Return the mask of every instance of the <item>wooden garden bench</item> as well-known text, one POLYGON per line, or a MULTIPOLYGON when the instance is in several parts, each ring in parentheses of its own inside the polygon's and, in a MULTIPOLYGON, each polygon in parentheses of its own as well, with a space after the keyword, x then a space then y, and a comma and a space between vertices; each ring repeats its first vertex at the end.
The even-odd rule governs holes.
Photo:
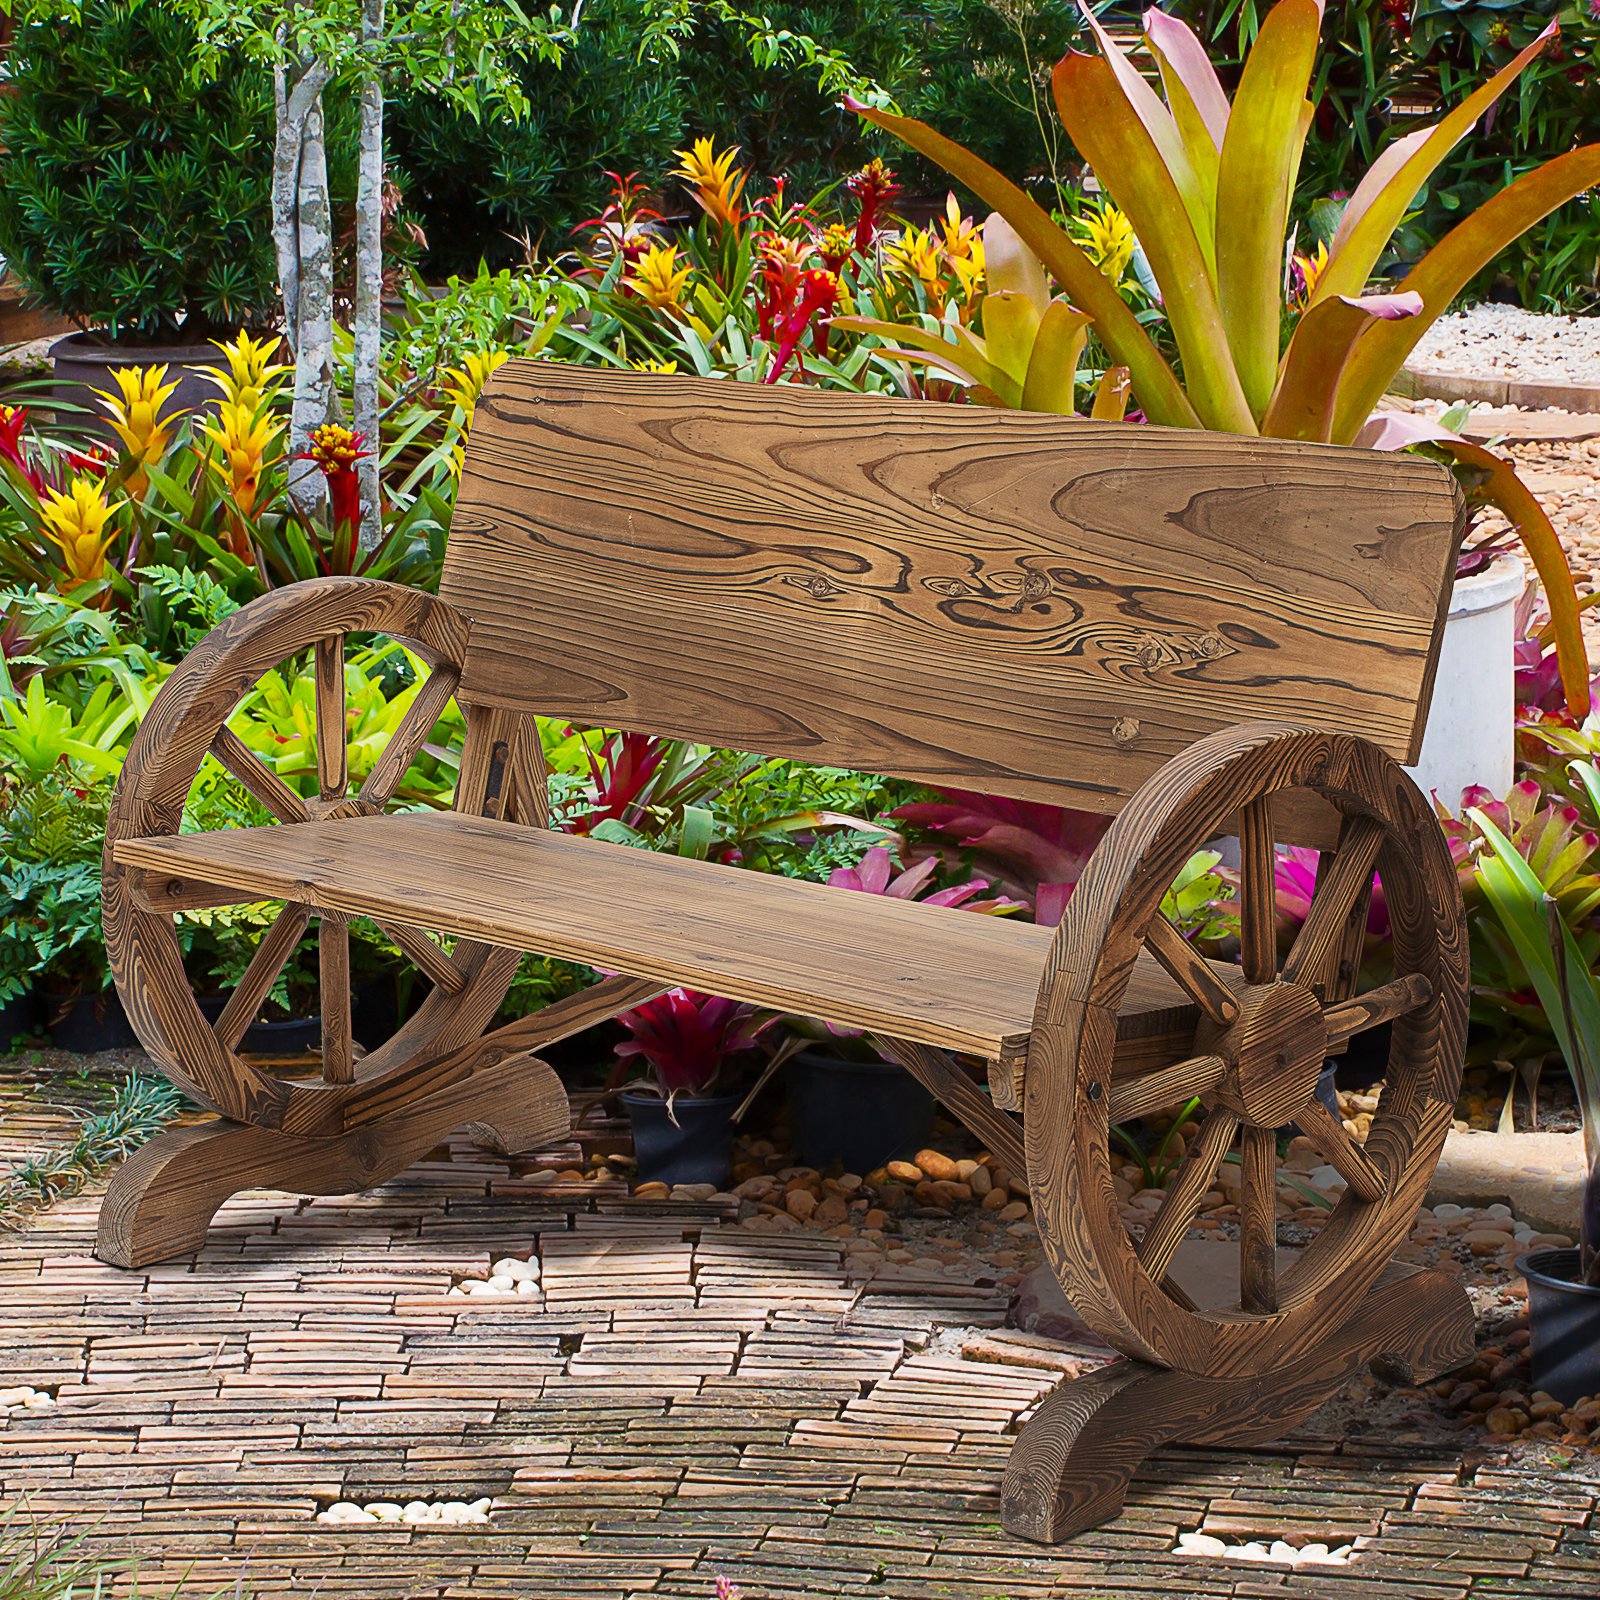
POLYGON ((1455 871, 1429 804, 1397 764, 1418 750, 1463 519, 1449 474, 1418 458, 1308 444, 513 361, 494 377, 478 407, 439 598, 365 579, 328 578, 273 592, 220 624, 165 684, 131 749, 107 837, 104 927, 121 995, 148 1050, 220 1120, 164 1134, 123 1166, 102 1209, 99 1254, 129 1267, 195 1249, 222 1199, 249 1186, 338 1194, 383 1181, 458 1127, 513 1152, 567 1135, 568 1102, 538 1049, 678 984, 865 1028, 1028 1184, 1047 1256, 1077 1311, 1130 1359, 1058 1388, 1021 1433, 1004 1486, 1007 1527, 1051 1540, 1114 1514, 1136 1462, 1163 1442, 1264 1439, 1294 1424, 1368 1359, 1431 1375, 1469 1357, 1472 1315, 1458 1284, 1390 1265, 1423 1197, 1456 1101, 1466 1015, 1467 951, 1455 871), (539 714, 1117 814, 1056 930, 623 848, 550 831, 539 714), (260 674, 310 650, 318 674, 318 799, 297 796, 228 729, 228 716, 260 674), (353 793, 346 776, 343 649, 351 634, 401 639, 432 671, 382 759, 353 793), (322 1077, 287 1076, 240 1057, 240 1038, 312 918, 321 923, 322 1077), (261 898, 285 903, 221 1018, 206 1021, 184 973, 173 912, 261 898), (350 1043, 347 917, 376 917, 432 984, 422 1007, 381 1047, 359 1056, 350 1043), (1240 837, 1242 966, 1203 961, 1160 913, 1160 897, 1193 851, 1230 832, 1240 837), (1205 1119, 1142 1234, 1120 1217, 1110 1125, 1200 1095, 1205 1119), (1277 1133, 1292 1118, 1347 1181, 1343 1199, 1289 1271, 1275 1264, 1277 1133), (1226 1158, 1240 1162, 1239 1282, 1222 1305, 1199 1303, 1171 1277, 1173 1257, 1226 1158), (1318 1070, 1351 1034, 1393 1023, 1387 1080, 1364 1146, 1314 1099, 1318 1070), (468 730, 453 811, 393 814, 390 797, 452 695, 468 730), (488 1034, 524 950, 590 963, 613 977, 488 1034), (181 834, 181 807, 208 751, 283 825, 181 834), (1318 887, 1304 928, 1280 963, 1274 923, 1274 839, 1320 843, 1318 887), (1393 929, 1394 976, 1357 995, 1355 972, 1376 871, 1393 929))

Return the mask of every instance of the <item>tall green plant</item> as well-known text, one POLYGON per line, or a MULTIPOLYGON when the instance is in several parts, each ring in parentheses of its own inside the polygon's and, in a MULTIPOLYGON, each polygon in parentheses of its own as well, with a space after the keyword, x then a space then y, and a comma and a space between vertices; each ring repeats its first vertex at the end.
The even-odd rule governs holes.
MULTIPOLYGON (((1512 842, 1480 808, 1468 812, 1489 844, 1478 860, 1478 876, 1495 917, 1530 978, 1572 1076, 1582 1112, 1589 1177, 1584 1208, 1585 1227, 1581 1248, 1584 1281, 1600 1287, 1600 1243, 1593 1224, 1600 1198, 1595 1191, 1600 1183, 1600 982, 1554 897, 1548 894, 1537 873, 1512 842)), ((1573 763, 1572 770, 1595 807, 1600 810, 1600 774, 1592 763, 1573 763)))
MULTIPOLYGON (((1368 285, 1391 237, 1433 172, 1557 32, 1550 27, 1434 125, 1409 134, 1385 149, 1348 199, 1325 259, 1291 262, 1291 201, 1314 108, 1306 95, 1316 64, 1323 0, 1281 0, 1266 14, 1231 101, 1193 30, 1156 9, 1145 15, 1145 41, 1160 71, 1159 94, 1096 21, 1097 55, 1069 53, 1055 67, 1053 93, 1067 133, 1135 228, 1160 290, 1178 354, 1182 377, 1087 253, 1022 188, 925 123, 858 104, 858 112, 940 164, 1002 215, 1084 313, 1115 364, 1128 367, 1137 403, 1153 423, 1317 441, 1399 448, 1422 437, 1368 427, 1376 406, 1418 340, 1472 277, 1524 230, 1600 180, 1600 144, 1570 151, 1510 184, 1440 240, 1389 294, 1368 294, 1368 285)), ((1507 464, 1450 435, 1437 443, 1463 464, 1469 491, 1507 511, 1539 572, 1551 608, 1568 705, 1580 717, 1589 710, 1588 677, 1573 578, 1550 521, 1507 464)))
POLYGON ((229 326, 256 325, 275 300, 270 223, 270 87, 246 70, 225 68, 210 85, 197 85, 190 74, 197 36, 192 22, 158 0, 85 0, 74 15, 62 16, 60 5, 20 27, 8 59, 8 93, 0 98, 0 144, 6 152, 4 184, 0 184, 0 253, 37 299, 70 318, 117 338, 197 340, 229 326))

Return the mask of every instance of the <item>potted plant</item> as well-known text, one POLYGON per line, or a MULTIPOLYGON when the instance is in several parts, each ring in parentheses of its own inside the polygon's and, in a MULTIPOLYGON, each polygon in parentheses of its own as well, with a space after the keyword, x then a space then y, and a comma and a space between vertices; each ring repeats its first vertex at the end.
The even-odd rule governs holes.
MULTIPOLYGON (((846 1171, 865 1173, 929 1143, 934 1106, 931 1095, 902 1066, 882 1059, 855 1030, 803 1017, 789 1020, 791 1030, 811 1041, 791 1059, 788 1086, 793 1144, 805 1164, 823 1171, 838 1162, 846 1171)), ((1000 896, 977 899, 991 884, 978 877, 947 888, 931 890, 941 858, 932 855, 909 867, 899 866, 887 846, 869 848, 857 866, 833 870, 827 880, 829 887, 997 915, 1028 909, 1023 901, 1000 896)))
MULTIPOLYGON (((1591 928, 1573 928, 1574 912, 1548 893, 1535 868, 1481 806, 1467 811, 1486 841, 1476 860, 1484 896, 1512 955, 1519 960, 1545 1012, 1571 1074, 1581 1107, 1588 1174, 1582 1193, 1580 1241, 1576 1247, 1533 1251, 1517 1262, 1528 1284, 1533 1386, 1568 1404, 1600 1393, 1600 980, 1595 975, 1596 939, 1591 928)), ((1570 762, 1568 772, 1585 798, 1592 821, 1600 822, 1600 770, 1592 759, 1570 762)), ((1583 922, 1592 921, 1592 894, 1578 914, 1583 922)))
MULTIPOLYGON (((1510 462, 1428 418, 1379 410, 1384 395, 1425 331, 1496 256, 1529 228, 1600 181, 1600 144, 1569 149, 1518 177, 1454 226, 1384 293, 1368 292, 1394 254, 1392 239, 1433 174, 1560 31, 1546 26, 1442 117, 1393 141, 1321 227, 1323 239, 1300 238, 1293 198, 1313 109, 1309 99, 1324 11, 1320 0, 1279 0, 1265 14, 1230 98, 1196 34, 1178 17, 1154 8, 1144 14, 1144 45, 1160 68, 1159 93, 1095 17, 1085 14, 1098 51, 1067 54, 1055 68, 1052 87, 1065 130, 1137 240, 1161 303, 1144 308, 1089 246, 995 168, 923 122, 851 101, 860 114, 946 169, 1009 223, 987 254, 991 289, 1002 275, 1028 287, 1032 310, 1012 292, 1005 304, 1005 337, 992 349, 947 315, 938 331, 847 316, 833 326, 878 334, 902 347, 889 353, 966 383, 974 397, 992 404, 1071 411, 1071 383, 1089 321, 1110 374, 1121 368, 1133 401, 1149 423, 1385 449, 1423 446, 1451 464, 1470 505, 1493 505, 1513 527, 1546 592, 1568 706, 1580 720, 1589 710, 1588 676, 1573 574, 1552 524, 1510 462), (1181 373, 1151 333, 1152 320, 1163 322, 1180 359, 1181 373), (1051 309, 1047 273, 1070 300, 1072 315, 1051 309)), ((1122 414, 1109 400, 1098 416, 1122 414)))
POLYGON ((180 383, 175 404, 192 407, 215 397, 197 374, 182 371, 186 364, 216 359, 206 341, 236 327, 260 325, 275 302, 275 265, 270 235, 272 93, 263 74, 224 61, 206 82, 194 74, 196 34, 180 9, 152 0, 87 0, 70 16, 40 13, 19 28, 8 59, 8 93, 0 99, 0 146, 6 150, 6 182, 0 189, 0 252, 36 302, 64 315, 83 329, 53 346, 59 394, 92 411, 91 390, 116 392, 109 368, 168 367, 180 383))
POLYGON ((743 1003, 676 988, 618 1017, 629 1036, 615 1047, 619 1064, 638 1058, 649 1070, 650 1078, 622 1090, 619 1096, 632 1125, 640 1181, 725 1184, 730 1173, 734 1127, 732 1116, 741 1096, 725 1089, 774 1017, 743 1003))

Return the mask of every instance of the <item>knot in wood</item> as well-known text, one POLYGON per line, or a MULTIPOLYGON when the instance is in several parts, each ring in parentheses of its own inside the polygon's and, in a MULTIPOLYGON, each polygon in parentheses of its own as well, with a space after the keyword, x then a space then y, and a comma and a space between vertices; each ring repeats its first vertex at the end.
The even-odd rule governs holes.
POLYGON ((1239 995, 1239 1015, 1231 1026, 1198 1043, 1202 1049, 1223 1057, 1228 1071, 1213 1095, 1216 1101, 1254 1126, 1276 1128, 1288 1122, 1311 1099, 1327 1053, 1328 1036, 1321 1006, 1311 988, 1301 984, 1281 982, 1248 987, 1239 995))
POLYGON ((1111 734, 1114 743, 1120 747, 1128 746, 1136 740, 1140 731, 1140 722, 1133 717, 1125 716, 1120 718, 1112 725, 1111 734))

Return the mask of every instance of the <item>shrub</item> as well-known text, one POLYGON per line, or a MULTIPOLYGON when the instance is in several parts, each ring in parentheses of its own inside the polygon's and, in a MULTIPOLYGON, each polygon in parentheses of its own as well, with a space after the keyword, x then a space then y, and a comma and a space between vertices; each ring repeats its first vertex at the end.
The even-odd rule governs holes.
POLYGON ((637 59, 637 39, 650 7, 645 0, 589 0, 575 42, 560 65, 529 61, 519 75, 530 110, 520 121, 490 114, 479 120, 435 98, 420 95, 394 101, 389 112, 390 153, 405 173, 407 202, 418 214, 429 243, 426 260, 431 272, 472 272, 481 259, 499 267, 521 259, 523 234, 553 253, 575 221, 601 207, 607 183, 604 170, 662 169, 682 137, 683 105, 676 66, 637 59))
POLYGON ((8 153, 0 198, 0 251, 36 298, 70 318, 118 338, 164 341, 196 339, 229 325, 254 324, 274 303, 275 266, 270 236, 271 87, 264 73, 224 67, 214 81, 199 84, 192 76, 194 34, 189 24, 156 0, 87 0, 78 20, 31 21, 18 32, 10 59, 12 93, 0 99, 0 141, 8 153))

